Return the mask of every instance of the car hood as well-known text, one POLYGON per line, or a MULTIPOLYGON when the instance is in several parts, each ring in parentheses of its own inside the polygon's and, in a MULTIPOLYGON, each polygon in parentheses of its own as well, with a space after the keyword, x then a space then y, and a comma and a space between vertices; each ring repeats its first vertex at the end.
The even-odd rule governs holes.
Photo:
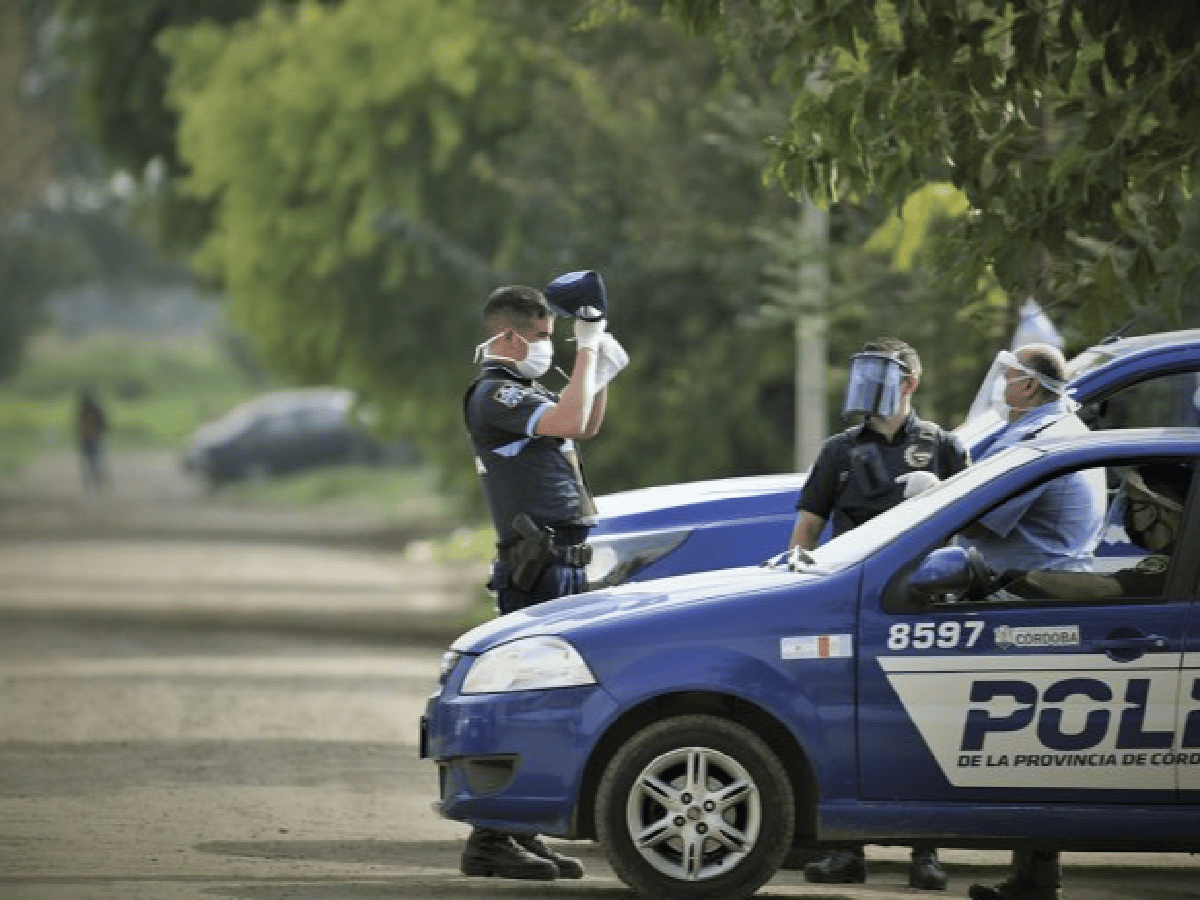
POLYGON ((519 638, 537 635, 561 635, 567 637, 574 631, 594 628, 654 616, 656 628, 661 625, 661 617, 675 609, 685 612, 713 603, 737 603, 756 595, 785 591, 790 593, 800 586, 821 576, 820 572, 793 572, 784 567, 755 566, 699 573, 630 584, 557 599, 503 616, 475 628, 459 637, 452 646, 454 651, 475 654, 519 638))
POLYGON ((642 527, 652 526, 658 518, 672 526, 690 523, 693 516, 701 523, 710 519, 699 511, 711 505, 720 504, 727 513, 741 501, 751 504, 758 515, 767 512, 762 506, 764 497, 774 495, 780 498, 781 508, 793 510, 796 496, 806 477, 804 473, 784 473, 769 475, 736 477, 649 487, 599 496, 596 500, 600 521, 592 533, 596 535, 627 530, 633 522, 642 527), (696 510, 683 517, 683 511, 696 510), (610 527, 619 522, 620 528, 610 527))

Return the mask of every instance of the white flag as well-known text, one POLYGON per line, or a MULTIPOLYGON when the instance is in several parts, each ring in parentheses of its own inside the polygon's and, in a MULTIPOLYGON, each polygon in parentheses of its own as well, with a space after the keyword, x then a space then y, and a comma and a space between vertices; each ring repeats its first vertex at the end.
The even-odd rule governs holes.
POLYGON ((1030 296, 1021 306, 1018 324, 1014 332, 1010 349, 1014 350, 1021 346, 1032 343, 1045 343, 1060 349, 1065 345, 1063 338, 1037 302, 1030 296))

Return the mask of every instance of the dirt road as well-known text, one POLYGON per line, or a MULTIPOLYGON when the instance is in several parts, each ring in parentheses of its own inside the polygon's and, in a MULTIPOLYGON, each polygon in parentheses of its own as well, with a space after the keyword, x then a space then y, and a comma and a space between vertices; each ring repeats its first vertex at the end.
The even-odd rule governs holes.
MULTIPOLYGON (((462 878, 456 867, 466 826, 440 819, 428 808, 437 791, 433 768, 416 755, 416 718, 432 688, 446 622, 468 605, 484 574, 473 567, 440 567, 409 551, 420 537, 347 516, 310 516, 234 507, 213 499, 179 476, 170 457, 148 454, 113 459, 113 490, 97 497, 83 493, 71 457, 47 459, 0 487, 0 897, 16 900, 172 900, 226 897, 247 900, 349 900, 353 898, 632 898, 593 845, 566 845, 588 865, 584 882, 542 885, 462 878)), ((1192 856, 1176 855, 1068 855, 1069 900, 1180 900, 1200 898, 1200 867, 1192 856)), ((923 895, 907 887, 904 849, 871 847, 871 882, 861 886, 809 886, 798 872, 781 872, 759 896, 861 900, 923 895)), ((947 850, 951 897, 963 897, 970 882, 1002 879, 1007 854, 947 850)))

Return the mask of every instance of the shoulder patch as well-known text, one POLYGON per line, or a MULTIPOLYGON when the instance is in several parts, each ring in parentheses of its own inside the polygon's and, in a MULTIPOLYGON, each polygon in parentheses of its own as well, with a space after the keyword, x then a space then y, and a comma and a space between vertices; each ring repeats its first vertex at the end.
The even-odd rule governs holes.
POLYGON ((510 408, 514 408, 521 402, 525 395, 526 391, 522 386, 514 383, 505 383, 498 388, 493 396, 496 401, 510 408))
POLYGON ((904 459, 907 465, 913 469, 922 469, 928 467, 933 458, 933 453, 931 448, 922 442, 913 444, 907 447, 904 452, 904 459))

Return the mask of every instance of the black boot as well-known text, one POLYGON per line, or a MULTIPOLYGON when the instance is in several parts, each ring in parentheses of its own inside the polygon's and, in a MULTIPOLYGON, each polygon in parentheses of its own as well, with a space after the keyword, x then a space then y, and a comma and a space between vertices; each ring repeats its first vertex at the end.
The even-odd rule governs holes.
POLYGON ((1059 854, 1055 852, 1024 850, 1014 850, 1012 857, 1011 874, 1007 880, 995 886, 972 885, 969 890, 970 900, 1061 900, 1061 868, 1059 854))
POLYGON ((804 869, 804 875, 807 882, 830 884, 861 883, 866 882, 866 868, 864 852, 861 846, 853 849, 836 849, 807 864, 804 869))
POLYGON ((558 871, 554 863, 531 853, 516 844, 509 834, 488 829, 476 828, 472 832, 462 853, 460 868, 463 874, 468 876, 495 877, 517 879, 551 881, 556 879, 558 871))
POLYGON ((948 876, 939 862, 936 849, 932 848, 923 847, 912 850, 909 878, 909 886, 925 890, 945 890, 949 881, 948 876))
POLYGON ((782 870, 797 871, 803 871, 808 864, 826 855, 827 851, 818 844, 811 843, 793 845, 788 851, 780 867, 782 870))
POLYGON ((584 868, 580 860, 560 854, 550 848, 535 835, 513 835, 512 839, 519 847, 540 858, 551 862, 557 868, 557 877, 567 879, 582 879, 584 875, 584 868))

